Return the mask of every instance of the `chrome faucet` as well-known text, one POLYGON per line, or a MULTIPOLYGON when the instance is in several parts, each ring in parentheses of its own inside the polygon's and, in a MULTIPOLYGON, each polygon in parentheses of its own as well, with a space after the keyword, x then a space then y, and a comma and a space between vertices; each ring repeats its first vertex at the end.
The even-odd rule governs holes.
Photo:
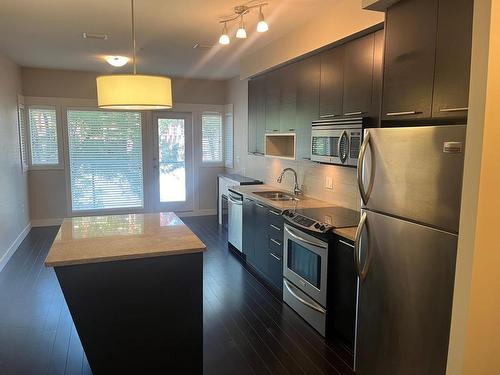
POLYGON ((298 179, 297 174, 295 170, 291 168, 285 168, 281 173, 277 179, 278 184, 279 183, 282 183, 282 180, 284 175, 287 171, 291 171, 293 173, 294 177, 294 187, 293 191, 294 195, 300 195, 302 194, 302 190, 299 187, 298 183, 298 179))

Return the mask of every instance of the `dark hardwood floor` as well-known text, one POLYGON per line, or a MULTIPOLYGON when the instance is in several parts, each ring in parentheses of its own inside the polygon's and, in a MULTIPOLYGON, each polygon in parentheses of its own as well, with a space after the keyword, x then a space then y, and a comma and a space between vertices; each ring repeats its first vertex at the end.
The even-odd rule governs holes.
MULTIPOLYGON (((204 256, 204 374, 353 374, 350 368, 352 357, 345 349, 333 342, 327 342, 311 328, 285 304, 266 289, 239 261, 227 248, 226 233, 219 228, 215 216, 183 218, 184 222, 204 241, 208 248, 204 256)), ((92 374, 53 270, 44 267, 43 262, 59 227, 33 228, 0 275, 0 374, 92 374)))

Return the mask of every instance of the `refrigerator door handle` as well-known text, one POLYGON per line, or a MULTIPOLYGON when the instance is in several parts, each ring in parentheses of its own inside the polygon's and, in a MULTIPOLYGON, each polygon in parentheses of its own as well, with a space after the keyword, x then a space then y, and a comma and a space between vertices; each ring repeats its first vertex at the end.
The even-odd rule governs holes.
POLYGON ((369 229, 367 223, 366 225, 367 216, 366 212, 363 212, 361 219, 358 225, 355 237, 354 248, 354 259, 356 271, 361 283, 363 283, 366 278, 368 271, 371 255, 369 243, 369 229), (365 262, 363 267, 361 269, 360 252, 360 243, 362 232, 366 228, 368 242, 366 258, 365 262))
POLYGON ((360 152, 358 159, 357 170, 357 174, 358 186, 361 197, 364 204, 366 205, 369 199, 371 192, 373 188, 374 175, 373 160, 373 153, 370 133, 367 129, 364 139, 360 152), (372 158, 372 168, 371 166, 369 185, 367 190, 365 190, 363 180, 363 169, 366 151, 366 150, 369 145, 372 158))

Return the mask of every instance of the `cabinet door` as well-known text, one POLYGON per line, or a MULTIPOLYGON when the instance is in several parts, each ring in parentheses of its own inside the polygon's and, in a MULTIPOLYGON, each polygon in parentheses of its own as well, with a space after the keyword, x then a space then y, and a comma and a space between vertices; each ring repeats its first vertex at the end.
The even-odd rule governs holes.
POLYGON ((435 56, 438 4, 438 0, 402 0, 388 9, 386 15, 386 37, 384 71, 382 115, 382 120, 393 120, 427 118, 431 117, 435 56))
POLYGON ((296 137, 296 156, 297 160, 306 159, 310 159, 311 151, 311 123, 319 118, 319 104, 320 82, 321 60, 320 56, 314 56, 297 63, 297 96, 296 100, 297 106, 295 123, 296 137))
POLYGON ((321 54, 321 70, 320 93, 320 117, 325 118, 343 115, 342 114, 343 83, 344 53, 344 47, 340 46, 327 51, 321 54))
POLYGON ((255 203, 255 233, 254 231, 255 239, 255 260, 254 267, 261 273, 266 276, 268 272, 268 253, 269 255, 267 230, 268 224, 267 211, 268 211, 267 207, 259 203, 255 203))
POLYGON ((255 266, 255 232, 256 228, 255 215, 255 203, 251 200, 247 198, 244 198, 243 206, 242 231, 242 250, 246 257, 247 262, 255 266))
POLYGON ((374 33, 374 50, 373 73, 372 98, 369 116, 371 120, 371 126, 379 126, 380 118, 381 105, 382 91, 383 57, 384 49, 384 30, 381 30, 374 33))
POLYGON ((266 103, 265 98, 266 90, 265 77, 259 77, 249 81, 248 94, 248 153, 255 153, 264 154, 265 117, 265 105, 266 103))
POLYGON ((367 115, 371 108, 374 52, 374 33, 352 41, 345 45, 344 74, 343 95, 343 116, 354 116, 367 115))
POLYGON ((468 105, 472 36, 473 0, 439 0, 439 7, 436 56, 435 79, 433 106, 433 117, 466 117, 468 105))
POLYGON ((265 98, 266 102, 265 109, 265 115, 266 123, 265 128, 267 133, 278 132, 280 131, 280 115, 281 93, 281 75, 279 70, 277 70, 266 74, 266 93, 265 98))
POLYGON ((279 69, 280 79, 280 114, 279 118, 280 124, 280 133, 295 132, 295 128, 297 88, 297 64, 291 64, 279 69))

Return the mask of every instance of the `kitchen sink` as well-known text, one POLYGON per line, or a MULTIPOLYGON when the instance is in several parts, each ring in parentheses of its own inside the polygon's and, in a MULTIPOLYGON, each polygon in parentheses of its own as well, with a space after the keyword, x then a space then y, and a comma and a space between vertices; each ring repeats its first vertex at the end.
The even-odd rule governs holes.
POLYGON ((261 191, 257 192, 252 192, 255 194, 263 198, 264 198, 275 201, 298 201, 299 199, 292 195, 278 191, 261 191))

